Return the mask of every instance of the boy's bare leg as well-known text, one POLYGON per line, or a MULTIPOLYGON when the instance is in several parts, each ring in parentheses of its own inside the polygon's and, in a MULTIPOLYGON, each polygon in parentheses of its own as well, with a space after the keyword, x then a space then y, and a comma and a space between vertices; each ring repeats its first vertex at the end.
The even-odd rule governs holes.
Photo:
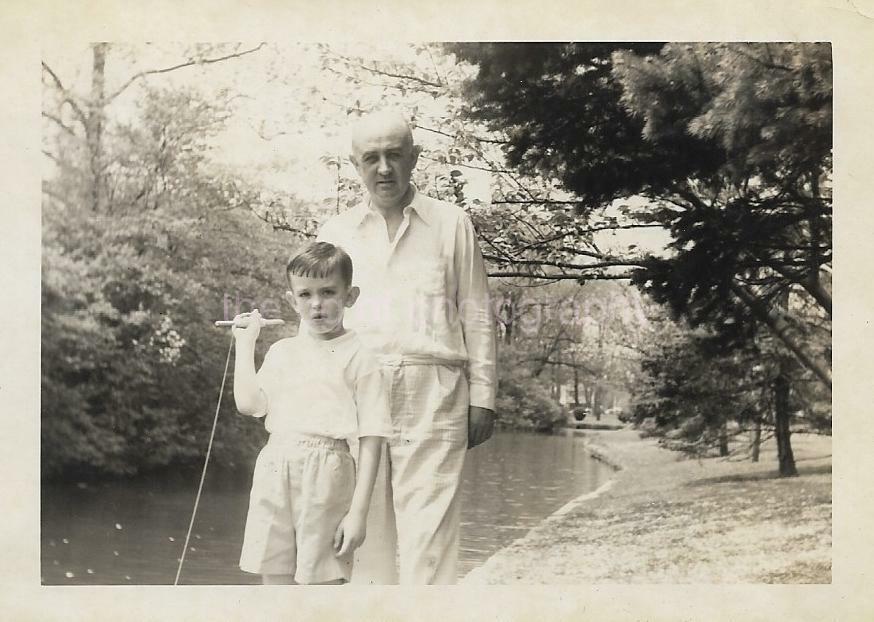
POLYGON ((293 575, 270 574, 262 575, 262 585, 298 585, 294 580, 293 575))
POLYGON ((352 584, 375 585, 398 585, 398 570, 396 564, 397 534, 392 495, 390 471, 390 455, 384 443, 375 483, 370 508, 367 518, 367 536, 363 544, 355 551, 352 579, 352 584))

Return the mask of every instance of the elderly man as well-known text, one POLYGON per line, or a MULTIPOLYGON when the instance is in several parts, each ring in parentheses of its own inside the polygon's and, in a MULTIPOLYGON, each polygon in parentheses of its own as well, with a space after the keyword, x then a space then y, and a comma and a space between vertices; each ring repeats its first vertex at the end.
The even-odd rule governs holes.
POLYGON ((361 296, 347 314, 347 325, 381 356, 390 380, 393 432, 385 448, 367 526, 367 537, 356 558, 353 582, 376 584, 443 584, 456 582, 460 515, 459 485, 466 450, 487 440, 493 432, 496 379, 496 345, 484 263, 470 219, 458 206, 424 196, 409 182, 421 148, 414 144, 410 127, 399 113, 382 111, 363 118, 353 129, 351 159, 368 191, 367 200, 326 222, 318 238, 340 245, 351 255, 361 296))

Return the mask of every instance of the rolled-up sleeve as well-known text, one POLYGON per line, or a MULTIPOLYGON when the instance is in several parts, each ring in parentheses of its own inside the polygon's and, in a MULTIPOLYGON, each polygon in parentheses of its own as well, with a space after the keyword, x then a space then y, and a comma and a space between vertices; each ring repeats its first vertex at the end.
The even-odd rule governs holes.
POLYGON ((356 405, 358 425, 357 437, 371 436, 390 437, 393 431, 390 414, 389 385, 387 377, 375 360, 368 358, 357 366, 354 390, 354 397, 356 405))
POLYGON ((496 363, 496 342, 493 311, 491 306, 486 269, 473 224, 467 214, 461 213, 456 230, 455 249, 455 268, 458 281, 457 306, 468 356, 468 367, 471 405, 494 410, 497 380, 496 363))
POLYGON ((266 416, 270 409, 271 395, 275 395, 276 391, 276 387, 281 377, 281 371, 278 364, 276 351, 272 345, 266 353, 261 366, 258 370, 256 376, 256 380, 260 390, 264 397, 264 409, 253 413, 251 415, 258 418, 266 416))

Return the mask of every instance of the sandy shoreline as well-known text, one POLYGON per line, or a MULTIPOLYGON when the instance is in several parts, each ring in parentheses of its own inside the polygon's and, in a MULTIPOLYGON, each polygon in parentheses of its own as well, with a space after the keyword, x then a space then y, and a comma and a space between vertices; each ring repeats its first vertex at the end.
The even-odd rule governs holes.
POLYGON ((627 429, 618 431, 586 431, 586 445, 592 455, 617 469, 611 479, 597 490, 572 500, 520 539, 492 556, 486 563, 469 573, 461 583, 475 584, 700 583, 831 583, 831 437, 795 434, 792 440, 800 477, 777 478, 774 441, 764 445, 758 464, 739 457, 730 460, 711 458, 698 461, 659 447, 654 439, 641 439, 636 431, 627 429))

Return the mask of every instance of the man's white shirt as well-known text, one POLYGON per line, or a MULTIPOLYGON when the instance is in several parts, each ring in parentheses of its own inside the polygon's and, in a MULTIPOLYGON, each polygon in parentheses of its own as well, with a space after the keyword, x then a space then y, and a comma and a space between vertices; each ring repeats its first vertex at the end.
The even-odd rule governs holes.
POLYGON ((496 382, 496 349, 493 313, 490 302, 486 271, 474 228, 467 214, 456 205, 436 200, 415 191, 413 199, 403 211, 403 219, 393 240, 389 240, 385 220, 367 201, 327 220, 317 238, 338 245, 351 255, 354 271, 353 283, 361 288, 361 294, 355 305, 346 312, 344 325, 354 329, 367 347, 382 355, 383 362, 391 364, 393 357, 455 362, 467 365, 471 405, 494 409, 496 382))

